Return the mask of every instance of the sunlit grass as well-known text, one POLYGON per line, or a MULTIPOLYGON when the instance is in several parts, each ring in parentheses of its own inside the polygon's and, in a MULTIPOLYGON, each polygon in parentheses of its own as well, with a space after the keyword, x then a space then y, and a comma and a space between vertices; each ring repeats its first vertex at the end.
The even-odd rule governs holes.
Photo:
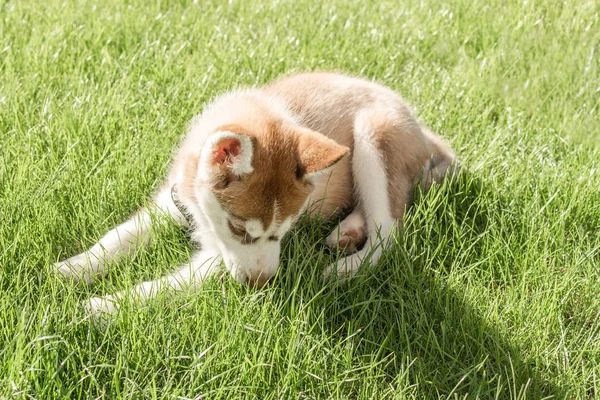
POLYGON ((39 1, 0 1, 0 398, 339 398, 596 398, 600 381, 600 165, 600 69, 600 7, 597 2, 433 1, 378 2, 236 1, 231 2, 39 1), (305 222, 285 241, 280 272, 272 286, 256 292, 225 278, 212 279, 200 292, 158 298, 142 309, 126 306, 116 320, 102 327, 90 323, 78 303, 93 295, 113 292, 165 273, 175 264, 187 261, 192 250, 182 230, 165 224, 154 247, 119 265, 101 283, 89 288, 66 283, 50 272, 49 264, 81 251, 138 208, 163 179, 173 151, 189 121, 214 95, 239 86, 261 84, 289 72, 315 70, 336 70, 373 79, 398 91, 414 106, 420 119, 452 143, 466 169, 454 184, 446 184, 417 197, 407 216, 404 232, 376 268, 364 271, 346 287, 321 282, 321 271, 333 258, 322 242, 332 225, 305 222))

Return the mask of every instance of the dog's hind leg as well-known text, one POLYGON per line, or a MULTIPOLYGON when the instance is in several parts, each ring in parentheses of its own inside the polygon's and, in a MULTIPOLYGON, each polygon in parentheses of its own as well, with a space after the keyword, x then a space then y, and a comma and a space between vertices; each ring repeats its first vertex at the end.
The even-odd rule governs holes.
MULTIPOLYGON (((350 256, 346 257, 331 265, 324 272, 324 276, 327 278, 333 275, 343 278, 354 276, 362 263, 373 265, 378 261, 396 226, 396 217, 392 215, 388 191, 388 180, 382 154, 378 147, 375 139, 378 126, 382 123, 387 124, 387 113, 367 110, 357 114, 354 125, 354 148, 352 158, 352 169, 357 200, 359 209, 362 210, 366 228, 367 242, 363 248, 350 256)), ((408 192, 403 200, 408 203, 408 192)), ((410 182, 406 182, 405 187, 410 188, 410 182)))
POLYGON ((352 212, 352 213, 345 217, 328 236, 326 239, 327 244, 331 247, 336 247, 344 252, 351 253, 357 250, 360 245, 364 243, 366 239, 367 229, 363 213, 360 207, 356 207, 352 212))
POLYGON ((106 233, 101 239, 88 250, 66 260, 54 264, 54 268, 63 275, 76 281, 82 281, 89 284, 106 273, 106 265, 126 257, 131 257, 137 248, 150 242, 150 232, 154 214, 167 214, 177 223, 184 226, 188 224, 185 217, 174 203, 171 193, 171 187, 165 187, 154 197, 153 205, 149 208, 144 208, 139 211, 127 221, 106 233))

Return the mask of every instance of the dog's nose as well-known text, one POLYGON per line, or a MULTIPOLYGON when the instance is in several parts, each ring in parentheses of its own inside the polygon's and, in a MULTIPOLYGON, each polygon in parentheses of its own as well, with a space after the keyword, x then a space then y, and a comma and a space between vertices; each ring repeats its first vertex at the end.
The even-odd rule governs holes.
POLYGON ((248 280, 248 285, 252 287, 262 288, 269 280, 270 278, 263 274, 261 274, 257 277, 250 277, 248 280))

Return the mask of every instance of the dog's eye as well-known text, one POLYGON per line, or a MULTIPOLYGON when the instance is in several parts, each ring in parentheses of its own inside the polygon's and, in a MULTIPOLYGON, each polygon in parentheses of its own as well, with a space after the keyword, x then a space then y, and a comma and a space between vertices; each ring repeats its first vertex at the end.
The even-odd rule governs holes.
POLYGON ((272 236, 269 236, 268 240, 271 241, 277 241, 280 239, 276 236, 274 235, 270 235, 272 236))
POLYGON ((239 226, 237 226, 229 220, 228 221, 228 226, 233 235, 239 238, 240 242, 245 245, 252 244, 258 240, 258 238, 254 238, 243 228, 239 226))
POLYGON ((259 238, 254 238, 248 234, 246 233, 241 239, 241 243, 245 245, 247 245, 255 243, 258 239, 259 238))
POLYGON ((234 235, 241 236, 246 236, 247 234, 246 230, 243 228, 235 225, 230 221, 228 221, 228 226, 230 230, 234 235))
POLYGON ((296 170, 296 176, 297 180, 301 180, 304 177, 305 173, 305 169, 303 166, 299 165, 297 165, 296 170))

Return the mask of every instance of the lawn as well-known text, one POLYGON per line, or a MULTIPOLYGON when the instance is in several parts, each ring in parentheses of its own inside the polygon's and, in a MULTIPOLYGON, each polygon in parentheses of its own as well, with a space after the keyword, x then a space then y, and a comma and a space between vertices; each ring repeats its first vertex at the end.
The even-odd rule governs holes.
POLYGON ((600 3, 593 1, 489 1, 477 3, 465 0, 381 2, 347 1, 124 1, 0 0, 0 398, 322 399, 413 398, 600 398, 600 3), (400 92, 414 107, 419 119, 451 142, 466 167, 459 179, 417 196, 405 219, 405 229, 378 265, 344 286, 321 281, 321 270, 336 257, 327 250, 323 239, 333 225, 305 221, 285 239, 281 267, 274 282, 262 291, 246 288, 225 277, 214 277, 200 291, 160 297, 141 308, 126 305, 116 319, 100 326, 85 315, 79 303, 86 298, 128 288, 140 281, 165 274, 171 266, 188 260, 192 249, 184 231, 165 221, 159 228, 157 245, 114 267, 108 277, 90 288, 62 281, 50 268, 51 263, 82 251, 143 204, 165 175, 173 152, 189 122, 215 95, 231 88, 261 84, 290 72, 331 69, 375 80, 400 92))

